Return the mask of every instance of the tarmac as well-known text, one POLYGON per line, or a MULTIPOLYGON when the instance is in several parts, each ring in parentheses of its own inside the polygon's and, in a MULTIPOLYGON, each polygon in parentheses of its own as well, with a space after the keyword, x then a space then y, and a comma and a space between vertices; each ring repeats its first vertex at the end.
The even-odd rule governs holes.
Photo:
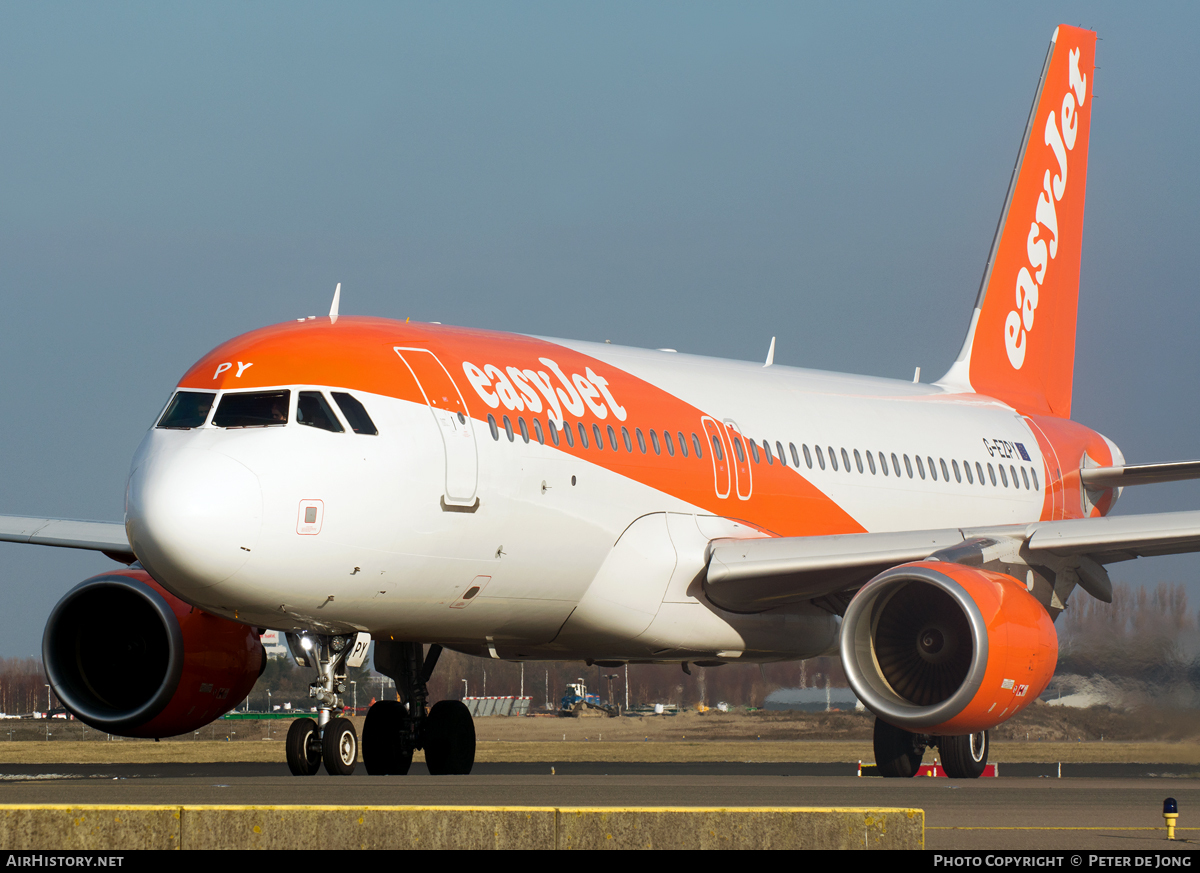
POLYGON ((545 762, 514 764, 478 764, 470 776, 432 777, 417 763, 406 777, 371 777, 362 772, 350 777, 292 777, 283 764, 0 765, 0 801, 4 804, 140 804, 292 806, 304 805, 510 807, 768 807, 915 808, 924 810, 926 850, 975 849, 1006 850, 1157 851, 1200 848, 1200 775, 1189 765, 1105 764, 1064 764, 1061 779, 1054 764, 1002 764, 1000 778, 971 780, 859 778, 854 764, 817 764, 545 762), (1175 841, 1168 843, 1161 813, 1163 799, 1175 797, 1180 813, 1175 841))

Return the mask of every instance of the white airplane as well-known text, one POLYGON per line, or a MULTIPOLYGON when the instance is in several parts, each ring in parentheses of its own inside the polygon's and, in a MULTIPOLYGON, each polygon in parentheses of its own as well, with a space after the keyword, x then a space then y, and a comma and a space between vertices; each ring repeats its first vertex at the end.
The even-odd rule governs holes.
POLYGON ((0 539, 98 550, 129 566, 85 581, 61 599, 48 620, 42 649, 48 677, 64 707, 98 730, 154 738, 188 732, 229 710, 248 693, 263 666, 262 629, 283 630, 298 661, 314 669, 319 718, 295 720, 287 740, 288 763, 296 774, 352 772, 359 739, 340 711, 347 667, 360 663, 373 639, 376 669, 392 677, 405 700, 376 702, 363 725, 363 759, 369 773, 405 773, 420 747, 433 773, 469 773, 476 749, 471 716, 459 700, 428 705, 426 685, 442 647, 498 659, 715 665, 800 659, 839 652, 855 693, 874 714, 876 759, 885 775, 912 776, 927 745, 938 744, 948 774, 977 777, 987 762, 987 733, 1042 693, 1057 664, 1055 620, 1076 588, 1110 601, 1109 562, 1200 549, 1200 512, 1106 518, 1123 486, 1200 477, 1200 461, 1128 467, 1114 443, 1070 418, 1095 33, 1063 25, 1055 31, 962 350, 943 379, 926 384, 795 369, 689 355, 337 314, 340 285, 328 317, 300 319, 244 334, 213 350, 189 370, 135 454, 129 474, 124 524, 0 517, 0 539))

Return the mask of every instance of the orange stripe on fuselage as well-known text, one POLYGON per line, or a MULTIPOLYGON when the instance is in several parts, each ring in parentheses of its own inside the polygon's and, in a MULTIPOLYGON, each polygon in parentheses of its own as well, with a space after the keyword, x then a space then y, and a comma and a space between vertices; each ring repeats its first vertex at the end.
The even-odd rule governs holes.
MULTIPOLYGON (((690 443, 693 432, 705 441, 704 415, 722 422, 721 410, 704 411, 616 367, 554 343, 525 336, 372 318, 340 316, 333 324, 328 317, 276 325, 244 334, 219 346, 194 365, 180 381, 180 387, 214 390, 239 390, 293 384, 342 387, 424 404, 426 399, 394 347, 427 348, 439 357, 457 384, 471 417, 485 428, 487 415, 518 417, 538 418, 545 428, 550 404, 544 392, 531 385, 539 412, 530 407, 528 397, 509 378, 508 383, 523 409, 507 407, 494 387, 483 388, 498 401, 490 408, 464 369, 464 362, 488 373, 531 370, 547 378, 564 419, 574 427, 584 424, 590 446, 584 449, 576 431, 574 448, 561 441, 558 449, 718 515, 740 518, 782 536, 817 535, 864 532, 864 528, 792 466, 747 460, 754 482, 750 500, 738 499, 736 486, 724 500, 716 497, 711 442, 705 442, 705 457, 697 459, 690 443), (649 430, 683 433, 689 442, 688 455, 655 454, 648 441, 645 455, 634 441, 633 453, 626 451, 620 432, 622 425, 631 432, 640 427, 649 442, 649 430), (592 384, 585 374, 590 367, 625 415, 623 421, 598 392, 587 401, 571 378, 579 375, 585 388, 592 384), (606 445, 597 450, 592 425, 599 425, 606 445), (611 450, 606 429, 611 425, 617 435, 618 451, 611 450), (566 384, 544 360, 552 361, 567 379, 566 384)), ((727 455, 731 477, 738 462, 727 455)), ((490 377, 489 386, 501 380, 490 377)))

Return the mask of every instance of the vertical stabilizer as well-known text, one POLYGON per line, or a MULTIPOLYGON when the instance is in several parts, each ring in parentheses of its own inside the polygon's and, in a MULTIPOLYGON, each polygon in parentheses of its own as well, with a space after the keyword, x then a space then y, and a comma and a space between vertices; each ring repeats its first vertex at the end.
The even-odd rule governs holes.
POLYGON ((1055 31, 983 277, 967 337, 958 358, 939 384, 992 396, 1009 403, 1023 413, 1070 417, 1083 223, 1096 35, 1090 31, 1061 24, 1055 31))

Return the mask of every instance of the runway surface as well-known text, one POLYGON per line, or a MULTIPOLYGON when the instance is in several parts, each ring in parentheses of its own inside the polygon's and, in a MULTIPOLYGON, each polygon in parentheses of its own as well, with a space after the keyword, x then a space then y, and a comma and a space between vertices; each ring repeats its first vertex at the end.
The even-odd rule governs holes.
POLYGON ((430 777, 420 764, 407 777, 292 777, 284 764, 32 765, 0 764, 0 802, 82 804, 286 804, 536 806, 865 806, 916 807, 926 810, 926 846, 930 849, 1194 849, 1200 847, 1200 776, 1187 766, 1121 764, 1065 765, 1060 779, 1055 765, 1002 765, 1000 778, 974 780, 857 778, 855 764, 648 763, 547 763, 481 764, 467 777, 430 777), (1161 814, 1163 798, 1176 797, 1181 815, 1177 835, 1197 842, 1166 842, 1161 814))

